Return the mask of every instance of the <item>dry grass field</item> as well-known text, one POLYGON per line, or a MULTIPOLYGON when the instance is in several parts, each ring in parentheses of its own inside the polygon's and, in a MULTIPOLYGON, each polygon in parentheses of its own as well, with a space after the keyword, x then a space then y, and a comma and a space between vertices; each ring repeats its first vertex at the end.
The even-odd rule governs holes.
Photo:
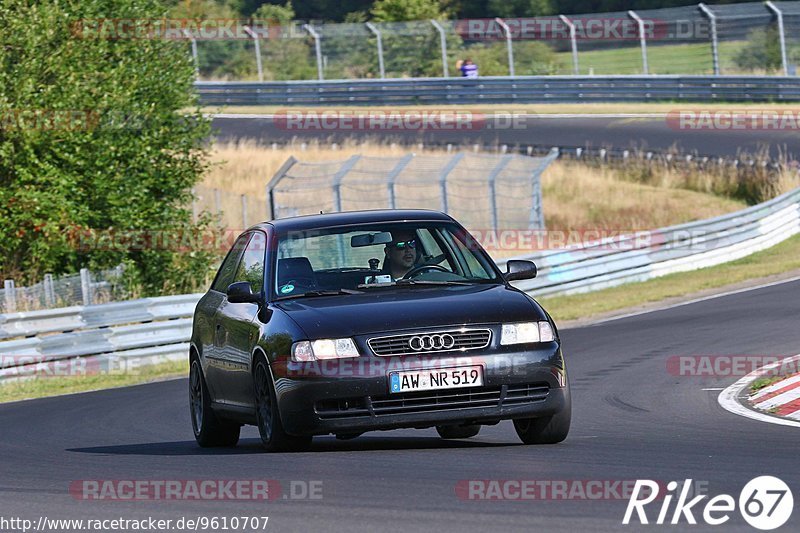
MULTIPOLYGON (((641 183, 619 168, 591 166, 572 161, 555 161, 543 175, 543 196, 546 224, 549 229, 635 229, 654 228, 713 216, 744 208, 744 202, 711 193, 714 184, 695 183, 702 178, 695 177, 689 186, 685 177, 665 168, 662 175, 648 178, 648 183, 641 183)), ((266 218, 266 184, 290 155, 307 162, 341 161, 355 154, 375 156, 401 156, 409 152, 406 147, 374 144, 345 144, 334 150, 328 145, 308 144, 303 151, 300 145, 271 148, 243 142, 216 145, 212 154, 212 166, 198 191, 204 198, 203 206, 212 210, 211 191, 218 188, 223 215, 223 222, 230 227, 242 227, 240 195, 248 195, 248 223, 266 218)))

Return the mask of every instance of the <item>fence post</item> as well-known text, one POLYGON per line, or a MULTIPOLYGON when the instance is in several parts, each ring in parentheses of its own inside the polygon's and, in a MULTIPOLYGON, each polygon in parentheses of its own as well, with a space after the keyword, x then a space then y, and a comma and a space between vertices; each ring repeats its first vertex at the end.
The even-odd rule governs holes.
POLYGON ((293 156, 290 156, 278 170, 268 183, 266 187, 268 205, 267 206, 270 219, 271 220, 277 219, 277 208, 274 196, 274 189, 286 175, 289 170, 297 161, 293 156))
POLYGON ((213 189, 214 193, 215 213, 216 214, 220 214, 222 210, 221 207, 221 194, 219 189, 215 188, 213 189))
POLYGON ((311 35, 315 42, 315 49, 317 65, 318 75, 318 80, 324 80, 323 67, 322 55, 321 50, 320 35, 316 31, 310 24, 304 24, 302 27, 311 35))
POLYGON ((446 35, 444 29, 438 21, 431 19, 430 22, 435 27, 439 34, 440 38, 440 43, 442 60, 443 72, 443 77, 449 77, 449 70, 447 56, 447 52, 446 35))
POLYGON ((462 153, 458 153, 452 157, 442 170, 438 179, 440 185, 441 203, 441 211, 447 214, 448 210, 447 178, 447 177, 461 160, 465 155, 462 153))
POLYGON ((80 269, 81 290, 83 305, 86 306, 91 305, 92 301, 92 295, 91 276, 89 270, 85 268, 80 269))
POLYGON ((712 56, 714 75, 720 75, 720 71, 718 47, 718 39, 716 21, 716 17, 712 11, 703 3, 698 4, 698 6, 701 11, 709 19, 710 25, 712 43, 712 56))
POLYGON ((263 72, 262 59, 260 49, 260 45, 258 37, 256 33, 251 30, 248 26, 243 26, 244 31, 253 38, 255 47, 256 60, 258 76, 259 81, 262 82, 264 81, 263 76, 263 72))
POLYGON ((195 74, 196 80, 199 80, 200 75, 199 66, 198 52, 196 39, 193 36, 187 29, 184 29, 184 35, 190 39, 191 44, 191 48, 195 70, 195 74))
POLYGON ((341 212, 342 208, 341 201, 341 194, 340 189, 342 181, 346 175, 360 159, 362 155, 354 155, 345 161, 333 177, 332 185, 334 197, 333 199, 334 203, 334 212, 341 212))
POLYGON ((241 194, 241 199, 242 221, 242 230, 246 229, 248 226, 248 209, 247 194, 241 194))
POLYGON ((385 69, 383 51, 382 39, 382 35, 379 29, 373 24, 369 22, 365 22, 367 27, 376 37, 379 68, 380 78, 383 79, 385 78, 385 69))
POLYGON ((43 284, 44 287, 45 303, 48 308, 51 308, 55 306, 55 295, 53 278, 52 274, 48 273, 49 274, 45 274, 43 284))
POLYGON ((782 65, 785 76, 789 76, 789 72, 786 48, 784 23, 782 11, 771 1, 767 0, 766 5, 770 10, 774 12, 777 18, 781 55, 782 65))
POLYGON ((579 68, 577 46, 576 30, 575 26, 570 19, 563 15, 559 15, 560 20, 568 27, 569 31, 571 48, 573 65, 573 71, 574 75, 579 75, 579 68))
POLYGON ((498 16, 495 20, 502 28, 504 32, 506 39, 507 51, 509 70, 509 76, 514 77, 515 73, 513 53, 512 36, 511 31, 508 25, 498 16))
POLYGON ((533 185, 532 206, 529 224, 529 229, 546 229, 542 203, 541 180, 541 176, 544 171, 559 155, 559 148, 553 147, 534 172, 533 177, 533 185))
POLYGON ((498 214, 496 198, 496 180, 498 176, 511 160, 513 156, 509 155, 505 155, 500 160, 497 165, 493 168, 488 177, 488 181, 490 190, 490 205, 492 224, 492 229, 497 233, 499 224, 498 223, 498 214))
POLYGON ((16 296, 16 292, 15 285, 13 280, 4 280, 5 311, 8 313, 16 312, 17 307, 16 296))
POLYGON ((632 10, 628 10, 628 14, 633 20, 637 22, 639 30, 641 48, 642 60, 643 74, 649 74, 647 53, 646 42, 646 37, 644 21, 632 10))
POLYGON ((396 209, 395 181, 404 168, 408 165, 415 155, 412 153, 401 158, 397 165, 393 168, 387 176, 387 183, 389 199, 389 204, 391 209, 396 209))

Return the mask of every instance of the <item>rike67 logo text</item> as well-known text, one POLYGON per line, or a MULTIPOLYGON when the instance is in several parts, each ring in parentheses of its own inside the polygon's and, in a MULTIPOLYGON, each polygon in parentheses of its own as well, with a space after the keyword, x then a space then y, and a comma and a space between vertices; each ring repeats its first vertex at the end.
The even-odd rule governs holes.
MULTIPOLYGON (((707 525, 722 525, 729 521, 733 512, 737 509, 747 523, 760 530, 771 530, 780 527, 789 520, 793 509, 793 495, 787 484, 780 479, 772 476, 760 476, 749 481, 740 492, 737 502, 732 495, 722 494, 709 498, 707 494, 696 495, 690 499, 692 480, 687 478, 682 485, 675 481, 668 482, 656 519, 655 524, 697 524, 700 517, 707 525), (674 508, 671 504, 675 500, 674 508)), ((645 507, 659 499, 659 483, 651 480, 637 480, 623 519, 623 524, 637 523, 648 524, 653 520, 652 509, 649 517, 645 507)))

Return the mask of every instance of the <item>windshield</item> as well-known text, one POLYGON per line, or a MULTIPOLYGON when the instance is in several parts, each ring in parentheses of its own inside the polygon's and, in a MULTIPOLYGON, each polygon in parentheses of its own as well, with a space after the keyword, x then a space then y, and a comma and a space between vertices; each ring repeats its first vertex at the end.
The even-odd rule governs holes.
POLYGON ((415 222, 411 223, 389 223, 293 232, 280 236, 278 244, 274 291, 278 298, 288 298, 308 295, 348 293, 373 289, 407 285, 501 283, 495 267, 473 238, 463 229, 453 223, 415 222))

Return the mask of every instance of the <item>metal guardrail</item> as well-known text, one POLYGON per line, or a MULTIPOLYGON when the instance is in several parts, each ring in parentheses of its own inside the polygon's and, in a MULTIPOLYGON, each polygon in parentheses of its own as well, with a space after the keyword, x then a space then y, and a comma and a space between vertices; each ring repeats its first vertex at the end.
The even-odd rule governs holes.
POLYGON ((415 78, 392 80, 359 80, 252 82, 195 82, 202 105, 271 105, 275 106, 320 105, 440 105, 538 103, 687 101, 695 102, 726 101, 766 102, 771 101, 789 102, 800 101, 800 77, 715 76, 546 76, 459 78, 415 78))
MULTIPOLYGON (((800 232, 800 188, 769 201, 729 214, 705 220, 673 226, 652 231, 605 239, 557 250, 547 250, 515 258, 532 260, 538 265, 539 273, 535 279, 518 283, 518 287, 536 296, 554 296, 593 291, 631 282, 644 281, 668 274, 698 269, 731 261, 767 248, 800 232)), ((497 263, 503 268, 507 259, 497 263)))
MULTIPOLYGON (((643 281, 668 274, 720 264, 757 252, 800 232, 800 188, 768 201, 727 215, 638 234, 626 235, 555 250, 547 250, 520 257, 535 261, 540 269, 538 277, 516 285, 538 297, 592 291, 636 281, 643 281)), ((0 315, 0 382, 23 378, 35 373, 41 362, 69 360, 88 366, 123 360, 141 365, 186 358, 194 309, 201 294, 191 294, 71 308, 0 315)), ((507 259, 498 262, 502 269, 507 259)))

